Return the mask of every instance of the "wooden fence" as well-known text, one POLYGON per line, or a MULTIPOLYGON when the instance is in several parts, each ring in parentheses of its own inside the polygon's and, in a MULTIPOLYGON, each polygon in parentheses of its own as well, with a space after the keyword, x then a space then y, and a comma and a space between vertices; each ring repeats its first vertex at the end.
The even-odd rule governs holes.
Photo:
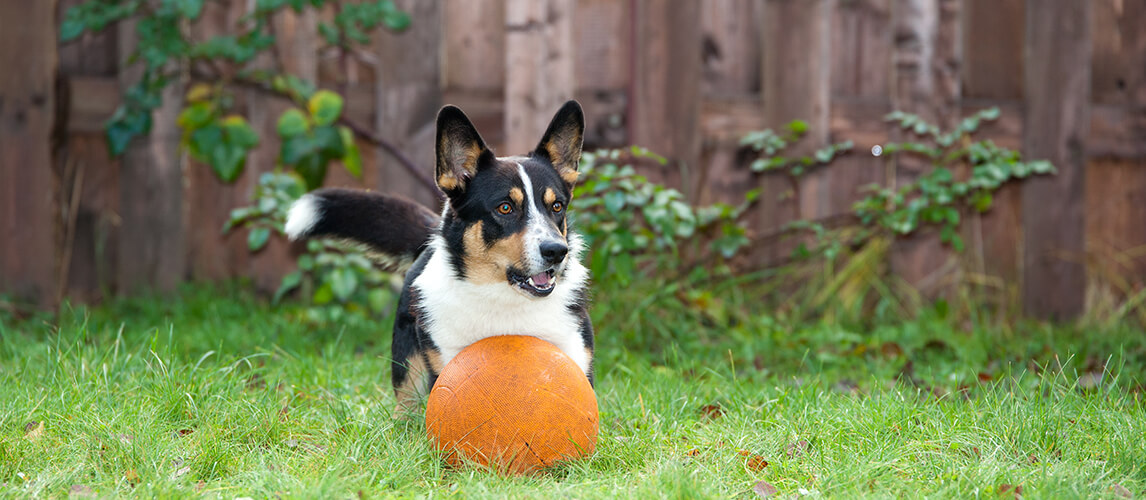
MULTIPOLYGON (((641 144, 670 158, 668 166, 648 170, 653 179, 678 187, 697 203, 738 200, 749 188, 763 188, 762 201, 750 219, 754 236, 773 234, 794 218, 823 218, 849 210, 859 185, 911 180, 925 165, 870 156, 866 150, 898 136, 881 117, 896 108, 948 125, 977 109, 998 105, 1003 117, 984 130, 985 135, 1032 158, 1052 159, 1060 175, 1002 189, 990 214, 970 220, 960 267, 1022 299, 1026 311, 1041 317, 1071 317, 1113 295, 1141 287, 1146 270, 1146 104, 1146 0, 537 0, 403 0, 398 3, 414 15, 410 32, 384 35, 350 62, 322 51, 314 16, 282 15, 276 19, 277 51, 290 70, 346 95, 353 119, 370 124, 428 171, 432 164, 433 116, 442 103, 460 104, 499 153, 518 153, 529 147, 561 100, 576 96, 587 109, 589 147, 641 144), (854 140, 857 152, 804 179, 795 198, 783 176, 753 174, 739 140, 747 131, 780 125, 794 118, 809 121, 812 134, 796 147, 804 150, 843 140, 854 140)), ((0 0, 0 68, 0 135, 0 291, 50 304, 67 297, 90 301, 111 293, 169 289, 180 282, 246 276, 267 290, 292 266, 290 245, 278 240, 257 255, 246 251, 244 235, 219 233, 230 209, 247 202, 258 175, 275 167, 274 121, 283 105, 254 94, 240 96, 240 108, 265 138, 236 184, 224 185, 178 150, 177 87, 156 117, 155 131, 121 158, 108 158, 100 128, 133 75, 120 61, 132 48, 131 24, 58 47, 52 29, 76 0, 0 0)), ((889 264, 896 273, 925 290, 935 290, 950 272, 951 253, 930 233, 897 241, 889 264)), ((367 172, 360 181, 338 173, 328 182, 399 192, 431 204, 435 198, 383 152, 364 149, 367 172)), ((243 14, 247 1, 209 8, 194 29, 197 37, 223 31, 243 14)), ((752 257, 765 262, 782 250, 756 247, 752 257)))

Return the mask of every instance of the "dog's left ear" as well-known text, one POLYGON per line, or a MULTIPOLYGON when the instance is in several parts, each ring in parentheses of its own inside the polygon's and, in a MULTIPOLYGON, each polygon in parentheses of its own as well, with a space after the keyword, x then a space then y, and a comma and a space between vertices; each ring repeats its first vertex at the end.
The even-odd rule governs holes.
POLYGON ((583 143, 583 136, 585 124, 584 115, 580 104, 574 100, 570 100, 563 105, 553 118, 539 144, 533 153, 537 156, 548 159, 556 169, 564 181, 571 186, 575 183, 578 177, 578 170, 583 143))

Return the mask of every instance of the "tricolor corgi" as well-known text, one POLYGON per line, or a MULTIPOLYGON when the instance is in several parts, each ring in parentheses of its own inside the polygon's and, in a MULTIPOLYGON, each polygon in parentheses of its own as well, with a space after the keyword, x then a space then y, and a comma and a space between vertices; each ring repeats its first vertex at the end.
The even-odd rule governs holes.
POLYGON ((578 102, 569 101, 557 112, 535 150, 522 156, 496 157, 461 109, 448 105, 438 113, 436 143, 436 184, 447 196, 440 215, 404 198, 357 190, 322 189, 303 196, 290 208, 285 230, 291 239, 326 237, 341 239, 363 245, 386 267, 406 274, 393 329, 392 380, 400 408, 408 409, 432 386, 443 366, 467 346, 485 337, 514 334, 535 336, 555 344, 579 366, 592 384, 594 335, 587 308, 588 271, 579 260, 583 249, 581 238, 570 229, 567 212, 577 178, 584 131, 584 114, 578 102))

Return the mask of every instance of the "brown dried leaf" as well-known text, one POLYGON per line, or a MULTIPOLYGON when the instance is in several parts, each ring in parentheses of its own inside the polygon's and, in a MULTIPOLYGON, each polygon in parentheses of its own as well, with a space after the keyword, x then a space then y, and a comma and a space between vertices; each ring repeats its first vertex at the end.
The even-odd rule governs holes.
POLYGON ((724 409, 718 404, 714 403, 702 406, 699 410, 703 417, 710 419, 716 419, 722 417, 724 414, 724 409))
POLYGON ((745 450, 738 450, 738 454, 741 456, 746 457, 745 465, 751 470, 755 472, 760 472, 770 464, 763 457, 745 450))
POLYGON ((1114 494, 1120 497, 1125 498, 1132 498, 1133 496, 1132 492, 1128 489, 1122 485, 1116 483, 1112 488, 1114 494))
POLYGON ((883 343, 880 348, 880 352, 885 358, 894 359, 903 355, 903 348, 896 342, 889 341, 883 343))
POLYGON ((1022 499, 1022 485, 1013 485, 1004 483, 999 485, 997 492, 1000 495, 1012 495, 1016 499, 1022 499))
POLYGON ((141 478, 134 469, 128 469, 124 474, 124 479, 133 486, 141 482, 141 478))
POLYGON ((809 444, 807 440, 801 440, 796 442, 790 443, 786 446, 785 453, 788 458, 797 458, 803 455, 808 450, 809 444))
POLYGON ((778 489, 769 483, 764 481, 759 481, 754 486, 752 490, 759 498, 768 498, 778 494, 778 489))
POLYGON ((700 452, 698 448, 695 448, 688 450, 685 454, 686 457, 693 457, 697 456, 700 452))
POLYGON ((44 421, 30 421, 24 426, 25 438, 33 442, 43 436, 44 430, 44 421))

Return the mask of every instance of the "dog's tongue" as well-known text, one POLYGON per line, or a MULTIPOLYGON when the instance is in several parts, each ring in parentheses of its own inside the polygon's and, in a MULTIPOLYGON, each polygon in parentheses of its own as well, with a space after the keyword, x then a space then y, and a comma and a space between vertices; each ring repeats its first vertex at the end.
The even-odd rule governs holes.
POLYGON ((542 272, 531 277, 534 285, 540 287, 544 287, 549 285, 550 279, 548 272, 542 272))

